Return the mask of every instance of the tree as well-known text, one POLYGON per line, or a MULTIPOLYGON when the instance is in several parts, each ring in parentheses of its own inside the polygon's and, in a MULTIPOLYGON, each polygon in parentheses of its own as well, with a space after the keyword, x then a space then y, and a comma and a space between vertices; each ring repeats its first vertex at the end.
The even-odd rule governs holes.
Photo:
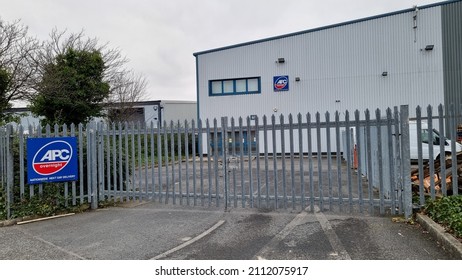
POLYGON ((40 43, 35 39, 28 36, 27 33, 28 29, 18 21, 10 22, 6 22, 0 19, 0 68, 1 90, 0 121, 3 121, 2 116, 5 116, 4 110, 11 107, 11 102, 26 99, 33 91, 34 79, 37 72, 35 60, 35 56, 40 47, 40 43))
POLYGON ((4 108, 5 107, 3 104, 6 91, 8 88, 10 77, 9 73, 4 69, 0 68, 0 106, 0 110, 4 108))
MULTIPOLYGON (((109 92, 101 102, 109 107, 120 106, 122 103, 124 109, 133 107, 133 102, 140 100, 145 93, 147 82, 141 75, 137 75, 132 71, 126 70, 125 65, 129 62, 117 48, 109 48, 107 44, 100 44, 96 38, 86 38, 83 32, 70 34, 65 31, 59 31, 55 29, 50 33, 50 40, 44 43, 42 47, 36 56, 36 61, 38 72, 37 78, 34 89, 36 93, 31 96, 30 102, 35 103, 40 98, 34 95, 42 95, 45 83, 49 89, 54 88, 55 92, 62 86, 58 84, 52 86, 52 82, 59 82, 59 79, 51 77, 50 65, 56 65, 59 58, 67 54, 68 50, 73 50, 74 52, 99 53, 104 65, 101 75, 101 81, 109 85, 109 92)), ((59 119, 63 119, 62 115, 69 112, 68 108, 55 107, 48 109, 57 114, 50 123, 59 119)), ((93 111, 91 116, 103 116, 104 111, 97 112, 93 111)), ((79 122, 85 122, 90 119, 87 118, 79 122)), ((102 109, 102 103, 101 105, 97 108, 102 109)))
POLYGON ((42 78, 37 89, 37 93, 31 100, 30 108, 33 114, 44 116, 43 124, 71 124, 86 123, 93 117, 97 117, 102 115, 103 101, 109 97, 109 91, 110 87, 108 82, 103 81, 106 65, 100 52, 96 50, 91 51, 68 48, 64 54, 60 54, 56 57, 55 61, 44 66, 44 70, 42 78))
POLYGON ((1 68, 0 69, 0 116, 0 120, 4 119, 4 114, 5 110, 9 108, 9 105, 5 95, 6 95, 6 91, 8 88, 10 77, 9 73, 5 70, 1 68))
POLYGON ((112 86, 111 94, 107 103, 108 111, 107 117, 110 122, 121 122, 130 120, 134 112, 133 104, 139 101, 146 94, 147 81, 142 75, 136 75, 133 71, 126 73, 122 73, 113 81, 112 86))

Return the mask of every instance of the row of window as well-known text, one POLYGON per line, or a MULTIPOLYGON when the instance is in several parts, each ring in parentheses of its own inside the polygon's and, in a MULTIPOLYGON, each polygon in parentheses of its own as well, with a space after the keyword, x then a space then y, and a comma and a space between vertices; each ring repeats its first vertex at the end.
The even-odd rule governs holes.
POLYGON ((261 84, 260 77, 252 77, 250 78, 229 79, 223 80, 213 80, 209 81, 209 96, 224 95, 249 94, 256 94, 261 93, 261 84))

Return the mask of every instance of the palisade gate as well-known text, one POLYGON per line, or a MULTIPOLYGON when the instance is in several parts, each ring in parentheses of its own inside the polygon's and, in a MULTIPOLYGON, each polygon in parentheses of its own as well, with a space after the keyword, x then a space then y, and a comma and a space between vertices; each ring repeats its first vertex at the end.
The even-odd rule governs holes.
POLYGON ((94 210, 103 201, 144 201, 150 200, 166 204, 224 208, 251 207, 270 209, 287 209, 317 211, 341 211, 376 214, 404 214, 408 218, 412 213, 409 148, 409 114, 407 105, 385 111, 344 113, 306 114, 283 116, 232 118, 164 123, 160 125, 133 123, 72 125, 39 127, 6 126, 2 128, 0 138, 0 171, 3 196, 8 218, 14 217, 14 204, 43 194, 49 186, 58 186, 67 206, 89 203, 94 210), (78 181, 27 184, 27 151, 26 138, 65 137, 76 137, 78 158, 78 181))

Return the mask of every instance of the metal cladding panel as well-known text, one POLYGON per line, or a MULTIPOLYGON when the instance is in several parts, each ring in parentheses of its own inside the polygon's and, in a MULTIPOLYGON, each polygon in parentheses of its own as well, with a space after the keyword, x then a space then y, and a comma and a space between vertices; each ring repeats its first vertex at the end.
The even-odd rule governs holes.
POLYGON ((197 106, 196 102, 184 101, 163 101, 164 110, 163 113, 163 121, 166 121, 168 126, 169 126, 172 121, 176 124, 177 121, 179 121, 183 124, 186 119, 189 123, 193 120, 197 122, 197 106))
MULTIPOLYGON (((462 2, 455 2, 442 7, 443 42, 444 72, 445 100, 445 104, 454 105, 455 114, 460 116, 462 112, 461 106, 462 104, 462 28, 462 2)), ((462 120, 458 119, 458 123, 462 123, 462 120)), ((447 105, 446 109, 449 109, 447 105)))
POLYGON ((254 115, 270 115, 306 113, 345 111, 361 110, 392 107, 403 104, 409 104, 411 109, 419 105, 444 103, 444 99, 441 5, 430 8, 376 18, 276 39, 203 53, 197 55, 199 117, 212 119, 223 116, 234 117, 254 115), (225 96, 209 96, 208 81, 218 79, 232 79, 246 77, 261 77, 261 94, 256 94, 225 96), (289 75, 289 91, 273 92, 273 77, 277 75, 289 75), (434 45, 434 50, 424 51, 426 45, 434 45), (277 63, 277 58, 284 58, 286 63, 277 63), (382 76, 382 72, 387 72, 387 76, 382 76), (294 81, 297 76, 301 81, 294 81))

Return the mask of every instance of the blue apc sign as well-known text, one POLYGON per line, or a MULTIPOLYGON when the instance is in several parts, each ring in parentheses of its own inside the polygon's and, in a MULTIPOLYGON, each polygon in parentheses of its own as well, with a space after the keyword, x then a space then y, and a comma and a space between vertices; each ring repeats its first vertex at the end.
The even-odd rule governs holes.
POLYGON ((77 141, 76 137, 59 137, 55 138, 27 138, 27 150, 28 184, 37 184, 47 182, 78 181, 77 141))
POLYGON ((289 76, 274 76, 273 79, 273 87, 275 92, 282 91, 288 91, 289 89, 289 76))

